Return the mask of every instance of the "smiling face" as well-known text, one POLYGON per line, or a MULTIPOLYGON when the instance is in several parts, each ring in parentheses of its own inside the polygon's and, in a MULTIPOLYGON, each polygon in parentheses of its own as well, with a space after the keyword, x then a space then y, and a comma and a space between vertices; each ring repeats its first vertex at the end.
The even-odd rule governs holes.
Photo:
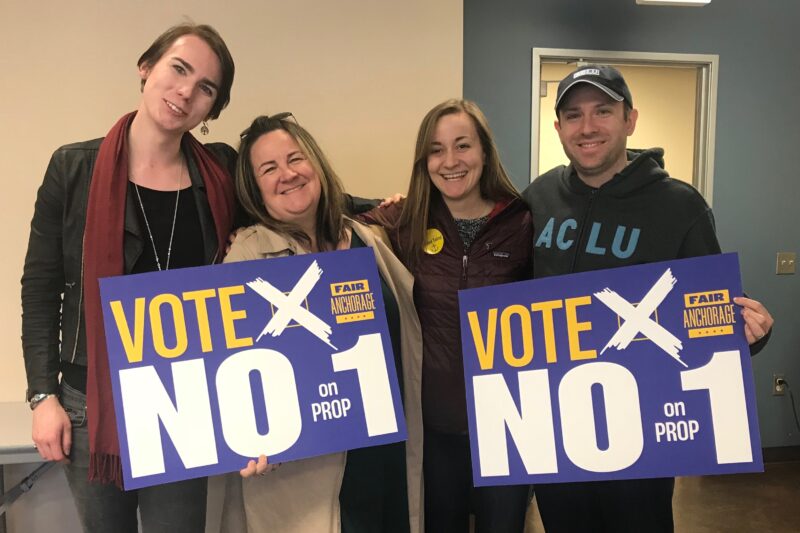
POLYGON ((197 36, 189 34, 176 39, 166 52, 152 65, 140 65, 139 72, 141 79, 145 80, 142 98, 139 109, 139 116, 151 120, 160 130, 182 133, 192 129, 208 116, 216 99, 221 77, 221 66, 218 58, 206 42, 197 36))
POLYGON ((433 184, 440 192, 448 205, 452 202, 465 203, 481 203, 481 195, 479 185, 485 162, 485 157, 476 128, 472 120, 467 114, 461 112, 442 116, 436 123, 427 160, 427 168, 433 184))
POLYGON ((565 152, 575 168, 579 177, 590 186, 598 187, 608 181, 627 165, 626 149, 627 137, 633 133, 638 115, 636 109, 631 109, 626 119, 624 104, 614 100, 599 89, 584 83, 570 89, 559 109, 555 126, 565 152))
POLYGON ((254 142, 250 151, 250 161, 262 199, 269 215, 279 221, 297 224, 306 231, 308 235, 314 235, 316 214, 321 194, 321 184, 317 172, 294 138, 286 130, 278 129, 262 135, 254 142))

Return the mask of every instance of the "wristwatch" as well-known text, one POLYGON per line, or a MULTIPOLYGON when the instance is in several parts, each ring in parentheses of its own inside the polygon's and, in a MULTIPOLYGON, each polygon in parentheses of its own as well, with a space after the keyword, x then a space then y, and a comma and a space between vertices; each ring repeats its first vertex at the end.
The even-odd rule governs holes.
POLYGON ((53 393, 38 393, 33 395, 29 401, 30 410, 34 410, 38 404, 47 398, 56 395, 53 393))

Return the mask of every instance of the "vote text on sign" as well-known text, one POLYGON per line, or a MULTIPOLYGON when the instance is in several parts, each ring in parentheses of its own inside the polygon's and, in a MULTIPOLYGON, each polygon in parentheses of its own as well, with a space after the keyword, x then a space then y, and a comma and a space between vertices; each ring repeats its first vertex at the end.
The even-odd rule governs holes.
POLYGON ((381 284, 371 248, 349 250, 101 279, 101 295, 126 489, 240 470, 248 460, 265 453, 271 462, 282 462, 344 450, 405 440, 406 433, 394 357, 386 323, 381 284))
POLYGON ((763 471, 750 357, 739 309, 732 298, 742 294, 737 254, 711 256, 561 276, 459 292, 467 400, 474 482, 478 485, 542 483, 763 471))

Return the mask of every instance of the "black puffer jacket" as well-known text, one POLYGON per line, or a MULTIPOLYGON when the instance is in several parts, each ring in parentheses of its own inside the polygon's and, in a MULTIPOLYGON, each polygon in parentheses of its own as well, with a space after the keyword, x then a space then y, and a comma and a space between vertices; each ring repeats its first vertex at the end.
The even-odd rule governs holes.
MULTIPOLYGON (((477 235, 469 249, 465 250, 453 218, 440 197, 434 194, 432 198, 428 228, 439 230, 443 237, 442 249, 436 254, 423 253, 418 263, 412 271, 415 279, 414 294, 415 303, 422 327, 423 341, 423 417, 426 428, 444 433, 461 434, 468 432, 458 300, 458 290, 512 282, 532 278, 532 243, 533 231, 530 212, 524 202, 516 198, 494 213, 477 235)), ((402 203, 389 208, 370 211, 365 217, 368 221, 390 227, 399 219, 402 203)), ((388 231, 394 250, 400 249, 400 243, 405 242, 406 234, 397 229, 388 231)))
MULTIPOLYGON (((22 341, 28 384, 28 398, 37 393, 52 393, 57 391, 61 360, 85 366, 87 362, 83 302, 82 271, 83 237, 90 183, 101 138, 60 147, 54 152, 37 195, 22 279, 22 341)), ((215 229, 203 182, 193 158, 186 157, 203 238, 206 265, 220 260, 215 229)), ((124 247, 125 271, 130 272, 142 251, 147 238, 139 224, 133 199, 129 196, 126 204, 124 247)), ((215 155, 222 166, 232 172, 235 167, 236 152, 230 147, 219 142, 205 145, 215 155)))

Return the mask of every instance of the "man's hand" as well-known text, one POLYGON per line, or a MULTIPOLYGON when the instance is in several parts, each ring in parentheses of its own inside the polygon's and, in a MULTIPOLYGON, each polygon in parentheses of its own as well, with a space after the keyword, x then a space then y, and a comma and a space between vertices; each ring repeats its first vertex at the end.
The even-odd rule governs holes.
POLYGON ((742 307, 741 314, 744 321, 745 331, 748 344, 752 345, 761 339, 769 332, 773 325, 774 321, 771 315, 765 307, 759 301, 744 297, 736 297, 733 302, 742 307))
POLYGON ((265 455, 260 455, 257 462, 254 460, 250 460, 245 468, 240 470, 240 475, 245 478, 248 478, 256 474, 263 475, 278 468, 280 464, 268 464, 267 459, 265 455))
POLYGON ((396 193, 391 196, 384 199, 379 205, 380 208, 384 208, 392 205, 398 203, 406 197, 400 193, 396 193))
POLYGON ((32 439, 41 457, 46 461, 68 461, 72 442, 71 423, 68 416, 56 396, 50 396, 39 403, 33 411, 32 439))
POLYGON ((234 230, 229 234, 226 245, 225 254, 227 255, 230 251, 232 245, 235 239, 240 232, 246 228, 241 227, 234 230))

